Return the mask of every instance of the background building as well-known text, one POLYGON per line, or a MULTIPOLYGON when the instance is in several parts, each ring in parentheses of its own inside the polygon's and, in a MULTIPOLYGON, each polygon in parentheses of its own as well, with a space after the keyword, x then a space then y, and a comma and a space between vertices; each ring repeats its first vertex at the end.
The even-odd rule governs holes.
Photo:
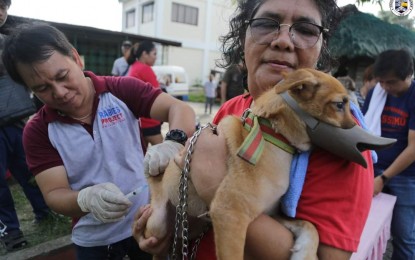
POLYGON ((100 29, 84 26, 80 26, 62 23, 51 22, 9 15, 5 25, 0 28, 0 33, 8 35, 20 24, 38 22, 43 22, 54 26, 63 32, 71 43, 78 51, 84 62, 84 69, 92 71, 98 75, 111 75, 111 72, 114 60, 122 55, 121 50, 121 45, 124 40, 129 40, 133 42, 136 42, 144 40, 150 40, 161 46, 171 46, 180 47, 181 43, 177 41, 173 41, 152 37, 100 29))
POLYGON ((158 46, 158 58, 157 65, 177 65, 185 68, 189 76, 189 80, 192 85, 204 82, 211 71, 223 71, 216 65, 216 61, 221 58, 220 45, 219 37, 227 33, 229 20, 235 8, 231 0, 119 0, 122 5, 123 12, 122 17, 123 22, 122 31, 126 33, 135 34, 151 37, 160 38, 173 41, 178 41, 182 43, 181 47, 161 45, 158 46))

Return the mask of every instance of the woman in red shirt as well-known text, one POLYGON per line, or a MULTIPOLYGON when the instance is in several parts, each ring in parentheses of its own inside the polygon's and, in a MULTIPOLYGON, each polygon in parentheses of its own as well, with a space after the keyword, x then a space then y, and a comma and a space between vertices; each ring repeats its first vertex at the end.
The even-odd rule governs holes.
MULTIPOLYGON (((216 116, 214 123, 218 123, 225 115, 241 116, 244 109, 250 107, 259 96, 282 79, 282 72, 290 72, 300 68, 314 68, 322 70, 329 70, 330 58, 327 49, 327 41, 335 26, 339 11, 335 0, 298 0, 294 1, 278 0, 238 1, 238 7, 230 22, 230 32, 222 38, 225 65, 233 64, 242 56, 249 94, 238 96, 226 102, 216 116)), ((373 173, 372 162, 369 150, 363 153, 368 165, 367 169, 357 164, 330 153, 322 149, 315 148, 309 158, 305 181, 297 209, 296 218, 303 219, 313 223, 319 232, 320 244, 318 250, 318 259, 348 259, 357 248, 369 211, 373 193, 373 173)), ((209 204, 218 186, 226 172, 226 147, 224 138, 219 127, 217 134, 207 129, 199 136, 192 156, 191 177, 200 196, 209 204)), ((245 247, 245 256, 249 259, 288 259, 293 243, 292 234, 272 217, 262 214, 251 223, 247 231, 245 247)), ((157 255, 163 254, 163 244, 154 237, 144 238, 141 234, 146 220, 151 213, 151 208, 143 208, 138 215, 138 219, 135 223, 134 235, 143 249, 157 255)), ((197 259, 215 259, 212 231, 205 235, 197 250, 197 259)))
MULTIPOLYGON (((135 44, 131 50, 130 55, 127 61, 130 66, 129 70, 127 75, 137 78, 143 81, 151 84, 154 88, 159 88, 159 84, 156 76, 154 72, 151 67, 155 63, 157 56, 157 51, 155 46, 153 42, 149 41, 144 41, 135 44)), ((161 132, 161 122, 153 119, 140 117, 140 122, 140 128, 141 126, 146 148, 149 142, 152 146, 153 145, 163 142, 163 138, 161 132)))

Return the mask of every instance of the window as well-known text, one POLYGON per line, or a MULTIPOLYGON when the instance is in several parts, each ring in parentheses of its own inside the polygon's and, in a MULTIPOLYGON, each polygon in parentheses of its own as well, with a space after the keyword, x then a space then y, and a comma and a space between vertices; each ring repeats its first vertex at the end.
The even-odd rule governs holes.
POLYGON ((198 25, 198 9, 194 7, 189 6, 175 3, 173 3, 172 10, 172 21, 175 22, 188 24, 193 25, 198 25))
POLYGON ((135 9, 133 9, 126 12, 126 14, 125 27, 127 28, 134 27, 135 25, 135 9))
POLYGON ((142 7, 142 23, 145 23, 150 22, 154 20, 153 13, 154 15, 154 2, 149 2, 151 3, 144 4, 142 7))

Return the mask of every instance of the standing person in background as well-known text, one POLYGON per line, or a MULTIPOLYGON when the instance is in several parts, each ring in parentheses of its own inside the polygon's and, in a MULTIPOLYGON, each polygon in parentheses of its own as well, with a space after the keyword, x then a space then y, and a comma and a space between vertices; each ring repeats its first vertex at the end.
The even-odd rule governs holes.
POLYGON ((392 147, 377 151, 378 160, 374 167, 375 174, 374 187, 374 196, 382 191, 396 196, 397 200, 393 212, 391 228, 393 249, 392 260, 415 259, 415 132, 415 82, 412 78, 414 71, 413 57, 410 52, 403 50, 387 50, 378 55, 373 67, 373 75, 379 83, 368 93, 363 110, 365 117, 370 129, 374 129, 375 133, 385 137, 398 139, 392 147))
POLYGON ((363 84, 360 89, 355 92, 357 100, 361 109, 363 109, 364 104, 366 96, 369 91, 374 88, 377 82, 376 78, 374 78, 373 73, 373 64, 367 67, 364 71, 363 78, 363 84))
MULTIPOLYGON (((27 24, 18 29, 7 39, 2 57, 5 66, 11 78, 29 88, 45 104, 26 125, 23 135, 23 142, 29 168, 34 173, 37 182, 49 207, 59 213, 73 218, 72 240, 75 245, 78 259, 123 259, 126 254, 131 259, 151 259, 150 255, 142 253, 131 235, 131 226, 135 212, 141 206, 148 203, 149 197, 146 179, 144 175, 144 155, 141 145, 138 117, 145 116, 168 122, 170 127, 176 132, 181 132, 184 137, 194 132, 195 114, 191 107, 180 101, 142 81, 132 77, 96 76, 93 72, 83 70, 83 64, 80 56, 61 31, 47 24, 27 24)), ((163 142, 163 149, 157 153, 158 158, 166 158, 183 149, 183 145, 170 139, 163 142)))
POLYGON ((225 101, 232 99, 234 97, 244 93, 243 80, 241 69, 243 65, 242 62, 239 62, 228 67, 221 81, 221 101, 222 105, 225 101))
MULTIPOLYGON (((7 251, 12 251, 20 249, 28 244, 21 230, 12 195, 5 177, 8 168, 14 178, 22 188, 26 197, 32 206, 35 217, 35 223, 39 223, 48 218, 50 211, 46 204, 39 188, 33 181, 33 175, 28 168, 22 142, 23 129, 25 124, 24 120, 20 120, 16 122, 11 122, 4 125, 0 126, 0 223, 0 230, 3 230, 0 234, 0 242, 5 247, 7 251)), ((3 26, 7 19, 8 13, 8 9, 11 4, 11 0, 0 0, 0 26, 3 26)), ((17 85, 7 74, 2 62, 0 62, 0 95, 2 95, 1 89, 4 84, 10 84, 17 85)), ((0 34, 0 50, 3 51, 4 45, 4 36, 0 34)))
POLYGON ((211 114, 212 110, 212 106, 213 106, 216 94, 216 90, 217 84, 215 80, 214 82, 214 74, 211 73, 209 76, 209 80, 204 83, 204 92, 206 100, 205 101, 205 114, 207 113, 208 105, 209 107, 209 114, 211 114))
MULTIPOLYGON (((149 41, 144 41, 134 44, 131 50, 127 61, 130 66, 130 71, 129 69, 128 75, 139 79, 145 82, 149 83, 155 88, 160 88, 159 83, 155 74, 151 67, 155 62, 157 57, 157 53, 156 48, 153 42, 149 41)), ((145 142, 146 148, 148 144, 155 145, 163 142, 163 137, 161 133, 161 122, 153 119, 140 117, 140 124, 145 142)))
POLYGON ((129 57, 129 52, 132 46, 132 42, 127 40, 122 43, 121 50, 123 56, 120 57, 115 60, 113 66, 112 71, 112 75, 117 76, 123 76, 127 75, 129 67, 129 64, 127 63, 128 55, 129 57))

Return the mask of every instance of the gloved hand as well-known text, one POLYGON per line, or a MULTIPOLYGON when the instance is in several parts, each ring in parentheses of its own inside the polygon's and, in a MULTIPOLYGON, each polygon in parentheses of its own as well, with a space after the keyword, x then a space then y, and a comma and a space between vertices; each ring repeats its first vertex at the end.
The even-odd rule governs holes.
POLYGON ((184 147, 182 144, 169 140, 167 140, 162 143, 149 147, 146 153, 144 160, 144 174, 147 176, 156 176, 164 172, 168 164, 170 159, 180 152, 184 147))
POLYGON ((117 186, 112 183, 107 182, 88 187, 83 189, 78 193, 77 202, 83 212, 91 212, 95 218, 99 220, 104 223, 116 222, 123 219, 128 210, 131 205, 131 203, 120 190, 117 186))

